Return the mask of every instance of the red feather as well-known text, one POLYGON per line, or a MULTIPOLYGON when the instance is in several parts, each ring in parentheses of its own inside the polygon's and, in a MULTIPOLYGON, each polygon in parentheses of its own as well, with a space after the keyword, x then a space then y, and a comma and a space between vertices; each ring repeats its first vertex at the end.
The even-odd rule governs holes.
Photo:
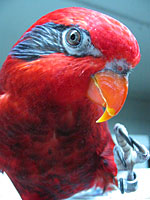
MULTIPOLYGON (((57 200, 69 197, 78 192, 89 188, 95 185, 105 188, 114 181, 117 171, 113 156, 113 149, 114 145, 106 123, 95 124, 98 117, 102 115, 103 111, 101 107, 90 101, 87 97, 87 91, 89 84, 91 75, 98 71, 103 69, 107 61, 115 58, 119 59, 124 58, 133 66, 139 62, 140 55, 138 45, 134 37, 127 28, 115 20, 107 16, 94 11, 82 8, 67 8, 55 11, 44 16, 26 31, 28 32, 37 25, 43 24, 47 22, 52 22, 65 25, 76 24, 89 31, 93 45, 100 50, 105 56, 102 58, 97 58, 90 56, 80 57, 67 56, 62 53, 54 53, 29 62, 21 59, 15 58, 9 55, 2 67, 0 75, 0 145, 0 167, 6 172, 13 182, 20 194, 23 200, 38 200, 42 199, 57 200)), ((14 46, 15 46, 21 41, 19 40, 14 46)))

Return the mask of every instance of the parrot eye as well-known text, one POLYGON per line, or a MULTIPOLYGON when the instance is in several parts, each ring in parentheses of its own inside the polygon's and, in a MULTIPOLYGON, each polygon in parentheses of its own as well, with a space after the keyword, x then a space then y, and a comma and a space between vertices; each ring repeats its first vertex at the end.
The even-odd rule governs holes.
POLYGON ((75 29, 72 29, 68 31, 66 35, 66 41, 72 46, 78 46, 76 45, 80 44, 81 40, 81 35, 79 31, 75 29))
POLYGON ((61 38, 62 46, 67 54, 67 55, 79 57, 84 56, 91 55, 95 57, 97 57, 102 56, 101 52, 93 46, 90 35, 88 31, 80 28, 76 26, 73 27, 73 26, 66 29, 62 32, 61 38))

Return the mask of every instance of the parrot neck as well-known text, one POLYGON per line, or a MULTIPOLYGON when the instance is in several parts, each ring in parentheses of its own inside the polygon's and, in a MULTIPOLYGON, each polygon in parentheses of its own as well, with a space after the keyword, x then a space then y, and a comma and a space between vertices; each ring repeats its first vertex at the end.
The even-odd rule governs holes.
POLYGON ((73 134, 82 132, 81 134, 85 133, 87 135, 95 132, 91 129, 94 129, 95 127, 96 121, 99 116, 102 115, 102 108, 94 104, 87 98, 86 98, 81 101, 65 106, 59 106, 58 108, 56 105, 52 111, 54 114, 55 112, 55 122, 56 128, 55 126, 56 134, 56 135, 61 136, 68 136, 73 134), (92 116, 91 114, 92 112, 92 116))

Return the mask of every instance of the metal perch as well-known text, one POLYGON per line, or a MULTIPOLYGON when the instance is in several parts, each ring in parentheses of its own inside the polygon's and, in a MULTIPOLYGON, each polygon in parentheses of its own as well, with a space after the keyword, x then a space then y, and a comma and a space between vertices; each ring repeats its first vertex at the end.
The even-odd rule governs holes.
POLYGON ((128 133, 123 124, 118 123, 114 125, 114 130, 116 137, 116 138, 118 145, 117 144, 114 148, 114 155, 115 161, 117 165, 118 171, 118 177, 120 176, 119 173, 122 175, 123 174, 119 172, 125 171, 127 172, 126 175, 126 177, 122 178, 123 177, 118 178, 118 183, 121 193, 128 192, 126 193, 136 191, 138 186, 138 180, 136 174, 133 170, 134 166, 139 163, 142 163, 148 160, 150 156, 147 148, 128 135, 128 133))

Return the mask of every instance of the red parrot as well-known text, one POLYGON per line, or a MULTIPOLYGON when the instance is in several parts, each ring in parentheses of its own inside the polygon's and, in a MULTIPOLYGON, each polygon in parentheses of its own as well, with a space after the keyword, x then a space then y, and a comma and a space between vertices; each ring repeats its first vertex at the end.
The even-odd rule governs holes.
POLYGON ((45 15, 29 28, 12 48, 0 71, 0 168, 7 173, 21 196, 22 200, 59 200, 67 198, 80 191, 88 189, 94 186, 99 186, 105 190, 114 181, 117 171, 113 155, 113 150, 114 144, 107 126, 107 120, 118 114, 123 105, 127 95, 128 85, 128 75, 131 69, 137 65, 140 59, 140 53, 138 44, 132 33, 122 24, 116 20, 108 16, 89 9, 76 7, 70 7, 57 10, 45 15), (103 113, 103 107, 107 108, 103 113))

